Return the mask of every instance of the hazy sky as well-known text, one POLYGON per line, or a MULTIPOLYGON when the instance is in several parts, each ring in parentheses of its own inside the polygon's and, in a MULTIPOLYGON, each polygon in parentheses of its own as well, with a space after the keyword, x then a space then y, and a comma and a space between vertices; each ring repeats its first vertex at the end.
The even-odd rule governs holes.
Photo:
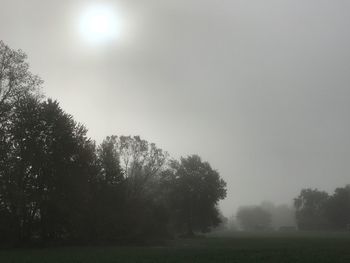
POLYGON ((174 0, 77 1, 59 0, 0 0, 0 38, 13 48, 22 48, 28 55, 32 70, 45 80, 44 91, 47 96, 58 99, 64 109, 89 128, 89 135, 98 141, 111 134, 138 135, 157 144, 175 157, 196 153, 218 170, 228 184, 228 196, 221 204, 224 214, 229 215, 240 205, 259 203, 264 199, 287 204, 305 187, 315 187, 329 191, 350 181, 350 0, 174 0), (96 2, 109 4, 117 15, 121 30, 117 38, 112 41, 93 45, 82 37, 78 29, 80 18, 88 6, 96 2))

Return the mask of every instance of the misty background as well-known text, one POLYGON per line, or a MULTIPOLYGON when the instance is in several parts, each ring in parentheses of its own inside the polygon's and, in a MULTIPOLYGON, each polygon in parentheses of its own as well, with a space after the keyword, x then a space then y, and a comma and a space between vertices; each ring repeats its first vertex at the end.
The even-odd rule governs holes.
POLYGON ((196 152, 218 170, 227 184, 227 198, 220 203, 224 214, 229 216, 241 205, 259 204, 264 200, 290 204, 301 188, 312 187, 332 192, 335 187, 349 183, 350 131, 349 113, 350 109, 349 70, 350 22, 348 1, 300 0, 231 1, 188 0, 164 1, 108 1, 116 5, 123 22, 123 33, 115 42, 96 47, 85 44, 76 33, 80 10, 87 3, 97 1, 78 1, 0 0, 0 38, 13 48, 21 48, 28 54, 32 72, 40 75, 45 82, 45 95, 59 100, 64 109, 89 128, 89 135, 99 141, 107 134, 128 134, 139 135, 166 150, 175 157, 196 152))

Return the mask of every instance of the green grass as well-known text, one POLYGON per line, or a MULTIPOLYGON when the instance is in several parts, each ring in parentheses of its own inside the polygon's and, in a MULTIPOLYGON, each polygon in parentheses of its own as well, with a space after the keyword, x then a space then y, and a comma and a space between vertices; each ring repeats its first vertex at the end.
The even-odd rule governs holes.
POLYGON ((258 262, 280 263, 287 262, 296 263, 301 262, 314 263, 327 262, 332 263, 345 262, 350 262, 350 234, 346 233, 290 233, 286 234, 280 233, 233 233, 219 236, 212 235, 206 238, 184 239, 170 242, 166 246, 154 247, 73 247, 42 249, 24 249, 0 250, 0 262, 5 263, 9 262, 16 263, 50 263, 67 262, 72 263, 85 262, 83 263, 96 262, 106 263, 119 262, 132 263, 136 262, 145 263, 158 262, 179 263, 186 262, 190 263, 211 262, 235 262, 239 263, 258 262))

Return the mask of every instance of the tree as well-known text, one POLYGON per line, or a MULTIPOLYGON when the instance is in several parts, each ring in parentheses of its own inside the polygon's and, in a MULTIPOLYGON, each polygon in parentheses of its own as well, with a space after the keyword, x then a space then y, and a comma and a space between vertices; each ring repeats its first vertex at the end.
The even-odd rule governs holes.
POLYGON ((287 205, 286 204, 276 205, 274 203, 267 201, 265 201, 260 204, 261 208, 271 214, 271 227, 275 229, 279 229, 281 227, 287 227, 292 228, 296 226, 295 217, 295 212, 294 208, 287 205))
POLYGON ((100 165, 102 179, 108 184, 112 185, 120 183, 124 178, 120 165, 119 155, 118 151, 118 147, 117 136, 108 136, 101 144, 98 148, 97 153, 98 158, 100 165))
POLYGON ((20 99, 16 104, 7 126, 6 142, 10 142, 2 161, 7 165, 0 168, 1 202, 4 208, 10 216, 18 242, 28 242, 32 237, 39 235, 44 241, 66 238, 75 238, 86 231, 81 229, 89 193, 88 184, 90 180, 94 158, 94 147, 86 136, 86 129, 75 122, 71 116, 67 114, 61 109, 56 101, 49 100, 41 102, 38 98, 28 96, 20 99))
POLYGON ((142 139, 138 136, 120 136, 117 142, 120 159, 123 171, 124 171, 125 177, 130 178, 139 176, 139 171, 143 170, 145 178, 144 179, 146 180, 155 175, 159 172, 166 162, 169 155, 161 149, 157 147, 154 143, 150 143, 142 139))
POLYGON ((160 187, 160 178, 168 158, 168 154, 154 144, 142 139, 138 136, 121 136, 119 139, 119 152, 122 166, 126 179, 126 191, 127 209, 126 213, 128 220, 128 227, 133 238, 141 238, 153 236, 162 236, 167 235, 166 228, 167 217, 162 199, 160 187))
POLYGON ((124 235, 126 230, 124 226, 125 216, 125 179, 120 164, 117 140, 118 140, 117 136, 107 136, 97 148, 97 153, 98 169, 96 181, 92 182, 92 193, 90 205, 90 214, 89 212, 91 238, 92 240, 109 241, 113 241, 124 235))
MULTIPOLYGON (((5 180, 9 178, 9 173, 13 171, 16 168, 13 163, 15 156, 11 153, 12 141, 10 128, 11 124, 11 115, 15 112, 13 111, 20 99, 26 96, 36 94, 34 95, 39 96, 39 89, 42 82, 39 77, 32 74, 29 70, 29 66, 26 60, 26 56, 24 52, 20 50, 14 50, 8 47, 5 43, 0 40, 0 222, 0 236, 5 237, 7 236, 7 240, 15 239, 16 218, 13 218, 13 214, 10 213, 7 201, 6 187, 10 183, 5 180)), ((18 207, 17 213, 20 213, 20 208, 18 207)))
POLYGON ((238 210, 236 217, 240 224, 243 229, 248 231, 265 230, 269 229, 270 228, 271 220, 271 214, 267 211, 258 206, 255 206, 251 207, 240 207, 238 210))
POLYGON ((337 188, 332 196, 329 198, 328 203, 326 209, 326 213, 327 217, 332 224, 333 227, 337 229, 345 229, 348 227, 346 226, 350 224, 350 185, 348 185, 343 188, 337 188))
POLYGON ((186 230, 187 235, 193 235, 195 231, 209 232, 211 226, 217 226, 220 222, 220 215, 217 207, 218 201, 225 198, 226 194, 226 184, 217 171, 212 169, 208 162, 202 162, 201 158, 195 154, 186 158, 181 158, 180 162, 173 161, 171 165, 171 170, 167 171, 167 175, 165 178, 165 184, 170 191, 169 195, 170 201, 170 206, 173 211, 173 215, 176 227, 179 231, 186 230))
POLYGON ((0 125, 4 118, 5 114, 14 106, 19 99, 28 94, 33 94, 38 93, 40 87, 43 81, 37 76, 32 74, 29 70, 29 65, 26 61, 27 57, 23 51, 19 50, 14 50, 7 46, 4 42, 0 40, 0 125))
POLYGON ((294 199, 294 205, 296 209, 296 217, 298 228, 302 230, 320 230, 329 228, 329 223, 326 217, 325 211, 329 197, 328 193, 314 189, 303 189, 298 197, 294 199))
MULTIPOLYGON (((11 133, 11 116, 14 112, 15 107, 18 106, 19 100, 29 95, 33 96, 34 94, 39 98, 39 89, 42 82, 39 77, 32 74, 29 70, 29 66, 26 60, 26 56, 24 52, 20 50, 14 50, 7 46, 4 42, 0 40, 0 219, 2 228, 7 234, 2 231, 0 236, 9 236, 9 240, 14 237, 13 232, 14 234, 16 226, 15 219, 9 210, 8 204, 6 200, 10 197, 6 195, 6 187, 9 183, 6 179, 14 170, 19 168, 14 166, 15 156, 11 149, 13 145, 11 133)), ((20 213, 20 208, 18 207, 17 213, 20 213)), ((15 195, 15 192, 11 195, 15 195)))
POLYGON ((34 140, 38 140, 38 156, 33 171, 39 183, 37 194, 40 194, 39 201, 41 235, 44 240, 51 240, 60 239, 64 237, 77 238, 84 232, 82 221, 85 216, 89 195, 89 179, 93 176, 94 154, 94 146, 86 136, 87 131, 85 127, 75 122, 71 116, 64 112, 56 101, 49 100, 41 103, 40 113, 40 121, 43 126, 36 130, 40 136, 33 136, 34 140))
POLYGON ((109 224, 112 229, 119 229, 119 234, 114 236, 122 236, 126 239, 143 239, 151 236, 162 235, 166 235, 166 223, 167 219, 164 204, 161 194, 160 185, 160 177, 167 161, 168 154, 154 144, 142 139, 138 136, 110 136, 105 139, 98 150, 98 158, 100 161, 102 176, 108 178, 110 173, 115 175, 113 177, 116 182, 114 187, 103 185, 100 192, 101 203, 100 207, 106 207, 106 217, 111 219, 109 224), (109 192, 110 198, 106 197, 109 192))

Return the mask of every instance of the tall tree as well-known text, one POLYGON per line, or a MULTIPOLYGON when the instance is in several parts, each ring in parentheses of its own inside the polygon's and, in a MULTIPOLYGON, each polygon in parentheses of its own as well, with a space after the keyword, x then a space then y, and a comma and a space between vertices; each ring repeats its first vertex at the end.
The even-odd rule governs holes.
POLYGON ((107 136, 97 148, 98 172, 98 176, 93 184, 92 197, 90 205, 90 231, 92 231, 92 237, 94 240, 109 241, 120 239, 125 234, 126 228, 124 227, 125 200, 125 179, 122 171, 120 165, 117 140, 118 140, 117 136, 107 136))
POLYGON ((0 168, 1 172, 0 178, 2 189, 2 202, 10 215, 15 226, 18 241, 26 242, 37 233, 45 240, 62 238, 64 236, 76 236, 79 230, 88 198, 88 185, 90 169, 93 164, 94 154, 93 146, 86 136, 86 128, 74 122, 71 116, 65 113, 59 106, 57 102, 51 100, 40 102, 37 98, 28 96, 19 100, 9 121, 7 139, 10 143, 4 162, 6 166, 0 168))
POLYGON ((125 177, 126 188, 126 196, 127 210, 125 211, 128 223, 127 228, 131 230, 130 235, 136 237, 158 235, 165 235, 165 224, 166 219, 165 212, 164 203, 161 199, 160 192, 160 178, 167 162, 168 154, 154 144, 142 139, 138 136, 120 136, 118 142, 118 150, 122 169, 125 177))

